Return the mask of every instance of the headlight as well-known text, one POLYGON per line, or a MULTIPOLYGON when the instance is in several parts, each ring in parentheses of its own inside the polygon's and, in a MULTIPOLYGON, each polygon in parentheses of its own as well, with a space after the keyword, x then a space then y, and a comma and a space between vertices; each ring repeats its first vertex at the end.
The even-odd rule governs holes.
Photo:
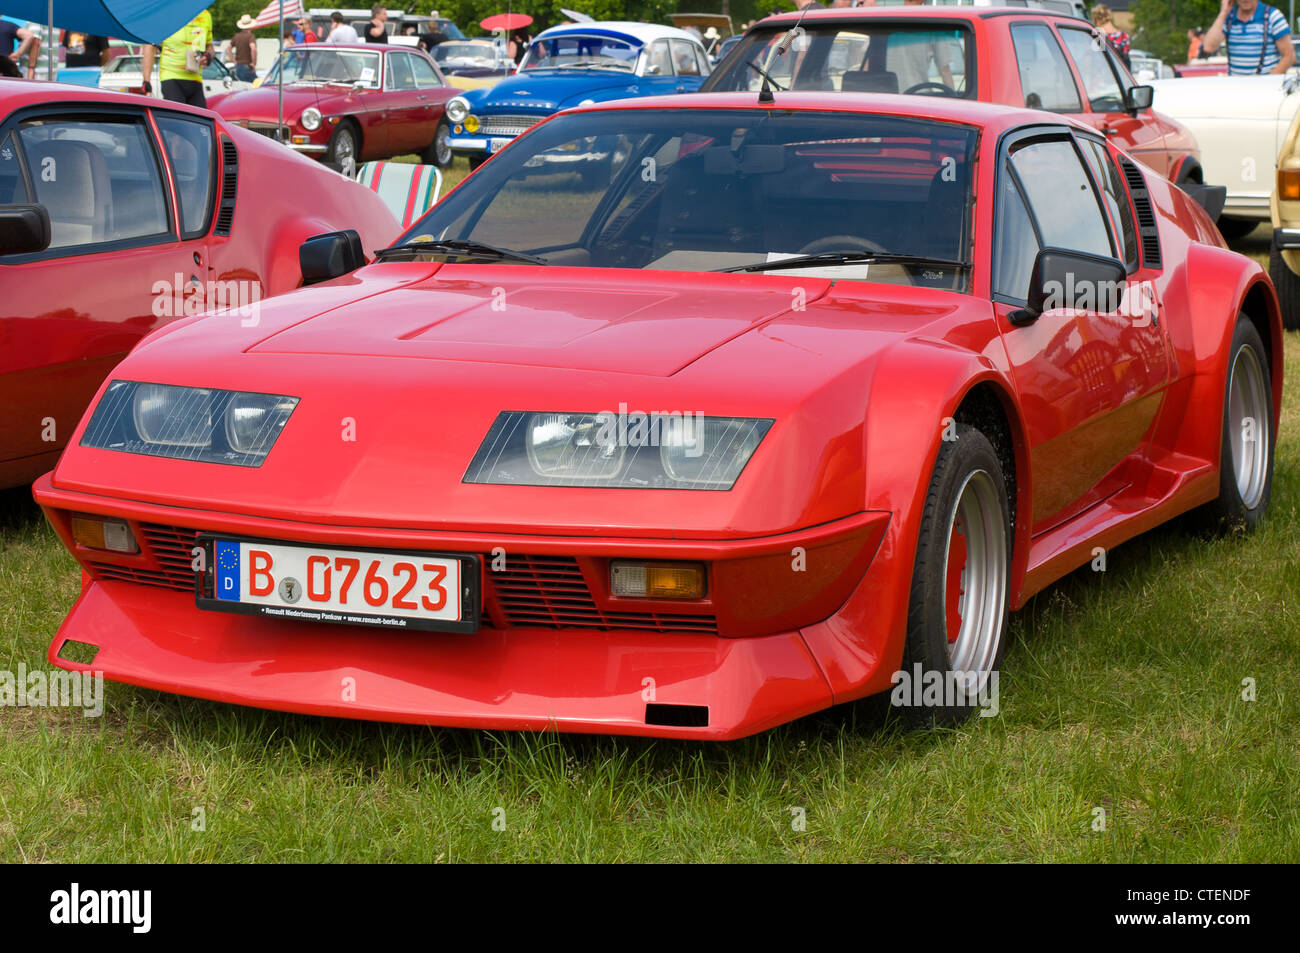
POLYGON ((462 122, 469 113, 469 106, 467 101, 460 97, 455 97, 448 101, 446 108, 446 113, 447 117, 450 121, 455 123, 462 122))
POLYGON ((309 131, 313 131, 317 129, 321 126, 322 118, 320 111, 314 107, 309 107, 302 112, 300 118, 300 122, 303 128, 309 131))
POLYGON ((615 413, 504 412, 498 415, 473 459, 462 481, 468 483, 561 486, 729 490, 734 484, 773 423, 771 419, 712 417, 691 413, 629 413, 624 408, 615 413))
POLYGON ((82 437, 81 446, 180 459, 254 467, 261 466, 298 402, 297 397, 113 380, 96 407, 82 437))
POLYGON ((477 132, 480 127, 479 121, 476 117, 471 115, 465 119, 464 124, 466 131, 472 134, 477 132))

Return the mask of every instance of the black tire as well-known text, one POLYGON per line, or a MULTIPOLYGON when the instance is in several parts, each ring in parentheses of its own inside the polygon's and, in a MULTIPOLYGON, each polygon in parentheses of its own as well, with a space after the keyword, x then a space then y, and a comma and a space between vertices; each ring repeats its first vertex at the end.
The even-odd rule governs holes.
POLYGON ((475 170, 488 160, 489 157, 485 156, 469 156, 468 159, 469 167, 471 172, 475 170))
POLYGON ((347 176, 354 177, 360 161, 360 139, 355 127, 349 122, 343 122, 336 128, 329 141, 326 154, 326 160, 334 164, 347 176))
POLYGON ((1244 314, 1238 318, 1229 352, 1221 424, 1220 495, 1203 509, 1211 528, 1220 532, 1238 529, 1253 531, 1263 519, 1269 503, 1273 478, 1275 440, 1273 417, 1271 370, 1264 345, 1254 325, 1244 314), (1251 469, 1244 496, 1237 464, 1238 459, 1253 459, 1259 462, 1251 469), (1254 411, 1242 404, 1250 400, 1242 394, 1257 388, 1263 393, 1254 400, 1266 402, 1254 411), (1248 363, 1238 364, 1243 351, 1250 351, 1256 363, 1256 371, 1251 371, 1248 363), (1257 371, 1258 379, 1252 388, 1250 379, 1257 371), (1234 386, 1239 388, 1234 400, 1234 386))
MULTIPOLYGON (((909 599, 908 621, 902 671, 906 677, 895 689, 894 702, 907 722, 916 727, 951 726, 967 720, 978 706, 982 681, 998 669, 1005 647, 1008 620, 1012 539, 1007 485, 998 455, 991 443, 977 428, 959 423, 955 425, 955 439, 944 440, 936 460, 923 511, 909 599), (991 589, 986 603, 989 623, 985 628, 995 642, 984 649, 986 662, 969 670, 980 672, 981 681, 972 693, 944 697, 944 704, 910 704, 900 686, 915 684, 918 665, 923 678, 952 678, 955 644, 950 651, 949 622, 953 608, 951 601, 949 555, 954 525, 959 525, 957 507, 963 490, 978 480, 997 509, 990 512, 988 544, 999 544, 993 533, 1000 534, 1000 597, 991 589), (978 474, 987 475, 987 484, 978 474)), ((970 539, 971 527, 967 527, 963 539, 970 539)), ((958 635, 965 635, 964 620, 958 635)))
POLYGON ((1275 243, 1270 246, 1269 272, 1277 293, 1281 309, 1281 315, 1284 327, 1288 330, 1300 330, 1300 277, 1287 265, 1275 243))
POLYGON ((445 119, 438 123, 433 140, 421 153, 421 161, 425 164, 445 168, 450 165, 454 157, 452 150, 446 139, 451 132, 445 119))
POLYGON ((1225 240, 1232 241, 1243 238, 1250 234, 1260 224, 1259 220, 1236 218, 1221 215, 1217 222, 1218 227, 1225 240))

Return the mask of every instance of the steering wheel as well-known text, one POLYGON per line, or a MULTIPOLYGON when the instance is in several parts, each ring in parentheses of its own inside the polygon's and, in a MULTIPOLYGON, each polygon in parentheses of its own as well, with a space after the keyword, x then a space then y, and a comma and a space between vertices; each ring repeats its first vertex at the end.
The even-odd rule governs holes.
POLYGON ((950 96, 954 95, 955 91, 943 83, 926 81, 912 86, 905 90, 903 94, 924 94, 928 95, 933 94, 937 95, 950 96))
POLYGON ((859 252, 882 254, 886 251, 883 247, 874 242, 859 236, 847 235, 837 235, 817 239, 805 245, 799 250, 799 254, 814 254, 844 252, 859 252))

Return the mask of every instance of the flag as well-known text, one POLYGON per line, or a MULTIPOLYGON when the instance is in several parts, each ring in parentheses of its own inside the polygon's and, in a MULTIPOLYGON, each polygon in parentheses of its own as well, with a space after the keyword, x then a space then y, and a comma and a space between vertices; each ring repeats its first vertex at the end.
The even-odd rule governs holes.
MULTIPOLYGON (((281 5, 280 0, 271 0, 255 18, 252 28, 256 29, 262 27, 279 24, 281 17, 281 5)), ((287 19, 301 17, 305 14, 301 0, 284 0, 283 7, 283 16, 287 19)))

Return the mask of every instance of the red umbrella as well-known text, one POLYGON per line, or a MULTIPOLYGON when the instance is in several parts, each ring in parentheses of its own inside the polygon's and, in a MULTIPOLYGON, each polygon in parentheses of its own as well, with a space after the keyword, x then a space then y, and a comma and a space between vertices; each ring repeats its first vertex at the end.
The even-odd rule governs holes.
POLYGON ((501 30, 510 31, 530 25, 534 21, 531 16, 521 13, 507 13, 490 16, 479 23, 484 30, 490 31, 501 30))

